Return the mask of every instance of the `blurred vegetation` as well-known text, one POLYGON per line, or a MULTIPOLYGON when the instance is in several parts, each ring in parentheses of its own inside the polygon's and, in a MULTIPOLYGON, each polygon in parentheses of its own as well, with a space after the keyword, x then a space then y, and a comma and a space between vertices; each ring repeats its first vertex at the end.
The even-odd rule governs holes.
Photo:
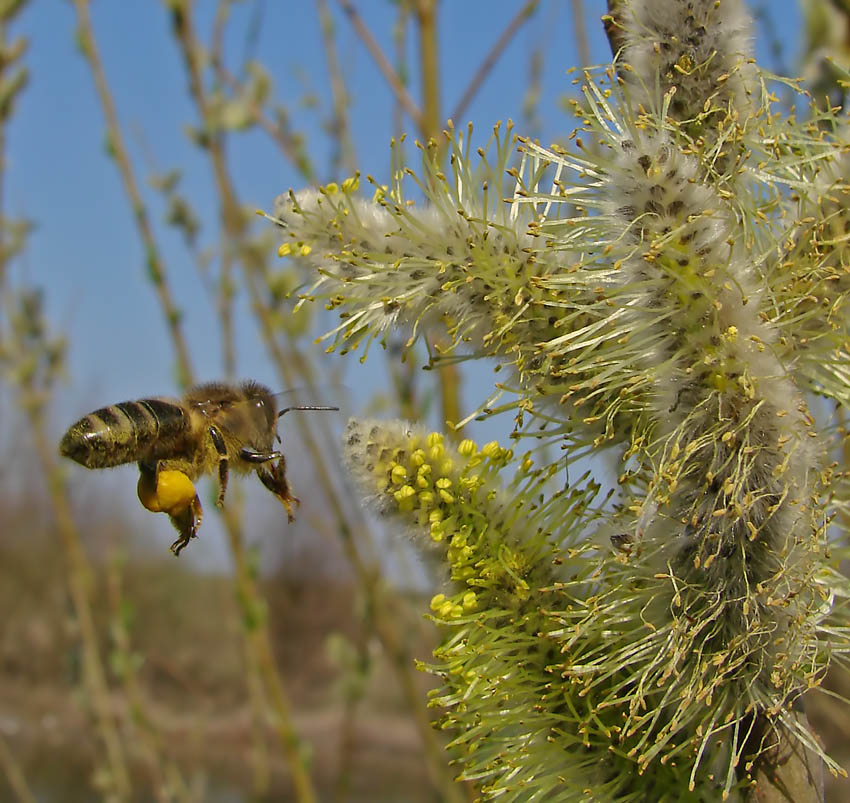
MULTIPOLYGON (((313 488, 325 513, 315 537, 272 574, 259 574, 257 545, 269 542, 253 523, 251 544, 245 543, 245 498, 233 487, 223 514, 233 571, 196 573, 187 562, 134 549, 146 536, 118 503, 107 498, 75 500, 53 442, 48 414, 66 370, 64 333, 46 318, 43 291, 11 270, 25 246, 31 222, 7 218, 3 185, 7 132, 27 83, 26 42, 14 36, 14 24, 28 0, 6 0, 0 4, 0 360, 2 391, 3 421, 27 421, 25 436, 4 426, 2 460, 24 452, 13 478, 4 472, 0 486, 0 611, 0 799, 22 801, 275 801, 279 800, 462 801, 472 797, 457 784, 425 693, 432 679, 415 670, 414 659, 429 656, 436 637, 422 617, 423 597, 395 588, 380 557, 386 550, 373 522, 340 491, 328 421, 294 421, 309 459, 313 488)), ((236 191, 226 143, 248 131, 262 131, 308 185, 325 175, 350 176, 358 167, 350 119, 351 99, 337 49, 335 25, 351 25, 395 97, 394 135, 407 131, 425 141, 439 132, 450 113, 460 118, 515 34, 538 9, 535 1, 493 6, 505 30, 495 43, 475 43, 480 69, 469 77, 457 109, 440 105, 439 0, 384 0, 385 12, 396 16, 394 41, 376 42, 351 0, 315 0, 329 75, 327 127, 334 145, 327 164, 319 163, 299 125, 298 112, 277 100, 273 78, 259 62, 229 63, 223 46, 235 0, 217 0, 213 27, 200 32, 192 0, 164 0, 162 5, 196 111, 189 135, 214 176, 218 209, 208 250, 201 245, 197 200, 183 195, 178 170, 149 176, 129 157, 126 132, 115 110, 115 88, 100 58, 88 0, 73 0, 79 49, 91 73, 106 128, 107 156, 115 163, 146 257, 147 276, 159 304, 180 390, 206 377, 197 377, 166 254, 140 187, 151 181, 167 207, 166 223, 179 233, 195 258, 219 320, 225 378, 241 376, 233 340, 236 291, 246 294, 280 387, 310 386, 328 379, 313 357, 311 312, 294 316, 289 292, 303 281, 297 263, 275 259, 274 231, 247 209, 236 191), (421 86, 411 86, 409 75, 421 74, 421 86)), ((394 361, 403 344, 387 343, 391 413, 422 419, 433 391, 442 421, 461 419, 459 369, 442 369, 431 388, 414 369, 416 360, 394 361)), ((542 45, 528 55, 527 130, 538 128, 542 45)), ((818 730, 838 758, 849 728, 825 710, 816 714, 818 730)), ((589 53, 584 28, 605 10, 574 0, 578 53, 589 53)))

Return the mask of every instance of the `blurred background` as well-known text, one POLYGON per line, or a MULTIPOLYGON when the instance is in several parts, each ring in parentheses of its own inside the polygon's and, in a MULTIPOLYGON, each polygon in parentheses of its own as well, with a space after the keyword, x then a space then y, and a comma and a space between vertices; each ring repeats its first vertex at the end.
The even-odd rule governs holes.
MULTIPOLYGON (((548 142, 565 141, 574 125, 565 102, 577 90, 567 69, 604 63, 612 57, 601 21, 605 0, 313 0, 170 0, 127 3, 78 0, 0 0, 0 682, 0 800, 33 801, 462 801, 472 798, 454 779, 444 735, 431 728, 426 692, 435 681, 414 663, 427 660, 437 636, 423 615, 438 583, 405 542, 365 510, 338 465, 338 438, 349 414, 411 418, 441 429, 468 416, 486 398, 495 380, 486 367, 427 370, 429 343, 418 343, 406 355, 402 333, 363 356, 328 354, 316 340, 336 319, 317 304, 293 309, 308 280, 295 260, 277 257, 275 228, 254 214, 282 192, 362 174, 381 184, 390 182, 390 139, 408 133, 407 156, 419 160, 413 141, 439 137, 447 119, 474 125, 473 145, 485 145, 495 122, 513 120, 518 132, 548 142), (137 501, 135 467, 93 472, 58 458, 57 442, 68 425, 97 407, 151 395, 178 396, 196 381, 248 379, 342 408, 340 413, 290 413, 280 424, 293 490, 302 503, 294 525, 257 481, 232 482, 223 514, 214 505, 216 485, 200 484, 206 515, 199 537, 176 561, 167 549, 175 535, 166 517, 145 512, 137 501)), ((850 64, 850 4, 845 0, 753 0, 755 49, 761 65, 779 74, 801 76, 816 95, 844 104, 836 67, 850 64)), ((823 705, 813 715, 820 736, 847 765, 849 726, 823 705)), ((514 422, 509 415, 467 425, 463 437, 506 440, 514 422)), ((850 799, 848 783, 832 781, 831 800, 850 799)))

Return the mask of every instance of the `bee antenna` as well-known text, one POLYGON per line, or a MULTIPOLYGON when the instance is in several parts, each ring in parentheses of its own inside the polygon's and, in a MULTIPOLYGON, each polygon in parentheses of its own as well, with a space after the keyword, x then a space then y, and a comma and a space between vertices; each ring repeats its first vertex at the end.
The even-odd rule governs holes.
POLYGON ((278 419, 286 413, 293 410, 325 411, 339 411, 340 408, 335 406, 326 406, 304 405, 299 406, 292 406, 282 409, 277 415, 278 419))

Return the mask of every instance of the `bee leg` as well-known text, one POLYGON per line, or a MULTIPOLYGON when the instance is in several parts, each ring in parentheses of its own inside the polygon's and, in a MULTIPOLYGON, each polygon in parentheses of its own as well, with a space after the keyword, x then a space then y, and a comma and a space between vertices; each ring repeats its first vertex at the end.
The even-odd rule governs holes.
POLYGON ((201 523, 203 513, 200 501, 196 495, 189 505, 180 512, 170 516, 171 521, 180 534, 179 538, 171 545, 170 549, 177 557, 190 540, 197 537, 197 531, 201 523))
POLYGON ((286 477, 286 464, 284 456, 280 455, 278 461, 269 466, 263 465, 255 471, 265 487, 280 499, 287 511, 289 522, 294 521, 293 506, 300 504, 300 500, 292 495, 286 477))
POLYGON ((281 453, 276 451, 266 453, 260 452, 253 448, 248 446, 243 446, 240 451, 240 457, 247 462, 252 463, 264 463, 282 457, 281 453))
POLYGON ((139 462, 140 476, 137 488, 139 499, 143 506, 150 511, 167 513, 173 525, 181 535, 170 547, 176 557, 192 538, 196 537, 203 513, 201 504, 192 482, 183 471, 172 469, 161 469, 159 463, 153 464, 139 462))
POLYGON ((210 426, 209 431, 212 441, 218 453, 219 457, 218 469, 219 473, 219 492, 216 503, 218 507, 222 507, 227 487, 229 462, 226 446, 222 435, 219 429, 215 426, 210 426))

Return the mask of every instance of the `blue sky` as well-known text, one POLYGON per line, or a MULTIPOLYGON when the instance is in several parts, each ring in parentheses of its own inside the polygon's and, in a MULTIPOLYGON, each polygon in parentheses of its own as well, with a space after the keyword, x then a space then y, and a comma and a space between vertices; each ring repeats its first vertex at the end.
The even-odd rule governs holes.
MULTIPOLYGON (((104 129, 89 70, 75 48, 72 4, 36 0, 23 16, 17 31, 29 39, 30 86, 23 95, 10 131, 6 213, 35 220, 37 228, 19 268, 31 282, 45 287, 52 319, 69 333, 70 396, 84 405, 105 398, 122 398, 173 390, 172 355, 152 289, 144 277, 142 249, 115 166, 103 153, 104 129)), ((214 320, 191 259, 173 232, 161 224, 163 205, 145 182, 153 169, 181 168, 184 188, 204 225, 204 244, 215 244, 217 207, 207 160, 189 143, 184 130, 196 119, 187 95, 185 77, 161 2, 94 2, 92 15, 105 67, 165 256, 175 295, 186 316, 185 326, 200 377, 216 377, 222 372, 214 320)), ((558 108, 558 98, 570 87, 563 71, 576 62, 570 3, 549 1, 512 41, 468 112, 483 139, 496 119, 519 119, 529 73, 529 52, 542 41, 545 54, 541 113, 545 126, 540 138, 546 142, 569 131, 573 121, 558 108)), ((289 106, 297 126, 307 134, 315 164, 326 165, 330 145, 321 127, 328 110, 328 82, 314 3, 266 1, 256 54, 273 75, 278 94, 289 106), (302 107, 306 90, 315 94, 321 107, 311 110, 302 107)), ((392 100, 372 61, 345 20, 336 15, 340 56, 353 99, 352 116, 358 159, 364 172, 387 177, 392 100)), ((448 115, 474 69, 520 3, 448 0, 441 5, 441 53, 443 61, 443 104, 448 115)), ((302 181, 259 132, 235 138, 230 146, 231 170, 246 206, 269 208, 274 195, 302 181)), ((271 381, 273 375, 265 360, 248 314, 240 315, 239 350, 241 373, 271 381)), ((359 2, 365 20, 379 42, 388 46, 394 13, 388 1, 359 2)), ((598 18, 605 5, 601 0, 584 0, 593 61, 601 62, 609 56, 598 18)), ((242 52, 243 34, 253 3, 236 10, 229 52, 235 57, 242 52)), ((787 14, 776 14, 776 23, 795 33, 796 2, 787 1, 787 14)), ((213 2, 198 2, 199 22, 208 30, 213 2)))
MULTIPOLYGON (((53 319, 70 333, 71 396, 88 393, 118 398, 173 389, 171 351, 152 289, 144 278, 142 249, 116 169, 104 155, 102 118, 88 69, 74 47, 74 20, 70 3, 36 2, 20 27, 30 40, 31 85, 20 104, 11 135, 8 204, 11 213, 38 221, 24 265, 31 282, 46 286, 53 319)), ((146 179, 152 166, 161 170, 178 166, 183 173, 183 187, 205 227, 204 243, 215 244, 217 205, 207 162, 188 141, 184 129, 195 121, 180 61, 160 3, 100 3, 91 8, 98 41, 140 179, 146 179)), ((274 77, 279 95, 289 105, 297 125, 306 133, 315 164, 326 165, 329 143, 320 126, 327 115, 328 82, 313 3, 267 3, 257 54, 274 77), (311 111, 301 106, 306 90, 316 94, 322 107, 311 111)), ((519 116, 529 65, 521 53, 542 36, 551 38, 545 86, 552 106, 565 83, 560 79, 565 63, 551 52, 570 53, 573 41, 566 9, 550 3, 534 22, 551 21, 552 36, 535 24, 519 34, 469 112, 485 136, 494 120, 519 116)), ((340 55, 354 100, 352 117, 359 164, 379 178, 386 178, 392 100, 368 55, 342 19, 338 25, 340 55)), ((485 13, 483 3, 446 3, 443 17, 444 99, 450 109, 473 68, 509 18, 511 3, 500 13, 485 13)), ((176 296, 186 315, 185 325, 200 376, 215 377, 221 372, 216 326, 189 255, 167 227, 157 226, 176 296)), ((247 207, 269 208, 274 195, 303 182, 259 132, 235 138, 230 147, 232 173, 247 207)), ((271 378, 246 314, 239 329, 240 362, 244 375, 271 378)), ((365 19, 379 41, 387 43, 392 15, 386 2, 361 3, 365 19)), ((157 223, 163 212, 159 198, 145 186, 150 212, 157 223)), ((569 121, 561 113, 547 116, 554 132, 569 121)), ((199 17, 204 21, 213 4, 201 2, 199 17)))
MULTIPOLYGON (((7 144, 8 171, 3 192, 7 215, 31 219, 36 225, 26 253, 15 267, 14 277, 44 288, 52 323, 67 333, 69 374, 56 422, 57 433, 75 417, 107 402, 175 391, 172 351, 151 285, 145 280, 143 251, 117 171, 104 152, 104 125, 88 67, 75 48, 75 15, 69 2, 34 0, 13 31, 30 40, 26 62, 32 78, 18 105, 7 144)), ((181 169, 183 189, 205 227, 201 235, 204 246, 216 245, 217 202, 207 159, 189 142, 185 129, 196 121, 179 55, 171 35, 163 2, 96 2, 90 8, 98 43, 123 128, 167 264, 174 295, 185 314, 185 327, 198 376, 208 380, 222 375, 216 318, 191 258, 173 231, 162 225, 163 203, 147 182, 152 170, 181 169)), ((544 56, 540 113, 544 129, 536 133, 544 143, 569 133, 573 123, 557 102, 572 86, 564 71, 577 63, 570 2, 543 0, 535 17, 514 37, 467 112, 483 142, 496 120, 521 120, 532 50, 542 44, 544 56)), ((311 157, 325 180, 330 143, 321 126, 329 114, 329 85, 314 2, 265 0, 255 55, 273 75, 277 96, 288 105, 295 127, 307 135, 311 157), (315 109, 303 104, 309 94, 319 101, 315 109)), ((339 55, 352 98, 352 124, 360 169, 387 180, 393 100, 372 60, 333 1, 329 0, 335 19, 339 55)), ((439 16, 443 107, 447 116, 466 86, 468 79, 521 3, 486 0, 443 0, 439 16)), ((231 171, 245 206, 270 209, 273 196, 303 182, 260 132, 235 136, 229 146, 231 171)), ((237 323, 239 375, 275 383, 244 298, 239 299, 237 323)), ((395 6, 385 0, 360 0, 356 4, 376 39, 389 51, 395 6)), ((584 0, 592 63, 611 58, 598 19, 605 9, 604 0, 584 0)), ((796 42, 801 24, 796 0, 769 4, 780 41, 796 42)), ((247 2, 236 7, 227 53, 236 64, 256 5, 247 2)), ((371 359, 365 370, 370 382, 346 380, 353 388, 381 384, 383 362, 371 359)), ((198 19, 206 37, 216 3, 197 0, 198 19)), ((341 360, 316 350, 316 359, 341 360)), ((468 405, 481 399, 468 394, 468 405)))

